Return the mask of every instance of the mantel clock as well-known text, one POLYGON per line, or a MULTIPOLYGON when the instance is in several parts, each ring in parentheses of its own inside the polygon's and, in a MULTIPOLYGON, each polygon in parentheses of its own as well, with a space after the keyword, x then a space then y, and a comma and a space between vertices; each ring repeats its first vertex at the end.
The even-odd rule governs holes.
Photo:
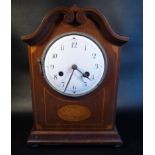
POLYGON ((70 8, 64 7, 60 7, 53 9, 47 14, 38 28, 34 33, 22 37, 22 40, 28 44, 29 63, 31 79, 32 99, 34 122, 33 127, 27 142, 30 144, 109 144, 118 145, 122 143, 122 142, 115 126, 116 101, 118 81, 120 56, 120 49, 122 45, 128 41, 128 37, 121 36, 113 32, 106 18, 99 12, 95 9, 91 8, 81 8, 75 5, 70 8))

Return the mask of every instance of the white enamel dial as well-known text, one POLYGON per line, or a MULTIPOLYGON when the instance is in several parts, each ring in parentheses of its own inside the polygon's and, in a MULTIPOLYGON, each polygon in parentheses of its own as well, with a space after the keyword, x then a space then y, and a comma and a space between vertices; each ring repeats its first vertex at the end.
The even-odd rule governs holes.
POLYGON ((43 74, 47 83, 56 91, 66 96, 69 96, 76 97, 85 95, 91 92, 97 88, 99 84, 103 81, 105 74, 107 65, 106 61, 106 57, 104 49, 97 43, 94 39, 87 35, 79 33, 68 33, 70 34, 65 34, 60 36, 52 41, 51 42, 47 47, 42 57, 42 66, 43 74))

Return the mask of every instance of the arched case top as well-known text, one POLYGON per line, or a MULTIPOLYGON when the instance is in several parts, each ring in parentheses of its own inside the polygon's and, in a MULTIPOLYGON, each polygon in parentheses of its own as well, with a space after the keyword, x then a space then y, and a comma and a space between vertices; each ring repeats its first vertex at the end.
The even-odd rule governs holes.
POLYGON ((106 39, 112 43, 120 46, 121 45, 122 45, 128 41, 128 37, 122 36, 119 35, 114 32, 111 27, 104 15, 103 15, 97 10, 93 8, 80 8, 76 5, 74 5, 74 6, 70 8, 64 7, 60 7, 53 9, 45 16, 37 30, 33 33, 29 35, 23 36, 21 39, 27 43, 31 45, 35 44, 41 41, 49 31, 52 27, 53 31, 55 26, 57 22, 60 21, 64 21, 65 23, 78 26, 86 23, 88 19, 95 23, 102 34, 106 39))

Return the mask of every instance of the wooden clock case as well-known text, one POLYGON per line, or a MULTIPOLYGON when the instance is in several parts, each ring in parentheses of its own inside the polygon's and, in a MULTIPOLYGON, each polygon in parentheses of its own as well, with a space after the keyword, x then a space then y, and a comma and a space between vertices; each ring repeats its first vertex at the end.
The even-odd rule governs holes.
MULTIPOLYGON (((28 139, 28 144, 115 144, 123 144, 115 127, 116 104, 120 57, 120 47, 129 40, 127 37, 121 36, 113 32, 105 17, 101 13, 94 9, 90 8, 80 8, 75 5, 71 8, 61 7, 51 10, 43 20, 41 24, 35 32, 29 35, 23 36, 22 40, 28 44, 29 63, 31 79, 32 99, 34 122, 32 130, 28 139), (46 82, 41 71, 41 66, 40 61, 44 50, 51 40, 64 33, 70 33, 72 32, 79 32, 93 37, 103 46, 106 52, 108 63, 107 73, 102 83, 96 90, 89 94, 84 96, 75 98, 63 96, 52 89, 46 82), (82 120, 71 115, 70 110, 65 111, 69 121, 60 118, 58 114, 58 110, 63 107, 69 107, 74 105, 78 106, 85 107, 89 110, 90 114, 89 118, 82 120)), ((83 118, 88 112, 83 112, 83 118)), ((76 108, 78 109, 80 114, 80 108, 76 108)))

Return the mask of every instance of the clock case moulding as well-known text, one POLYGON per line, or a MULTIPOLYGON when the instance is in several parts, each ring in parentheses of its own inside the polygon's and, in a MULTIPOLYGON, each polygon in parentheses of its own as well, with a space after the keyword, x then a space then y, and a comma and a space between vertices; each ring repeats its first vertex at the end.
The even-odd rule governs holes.
POLYGON ((51 10, 44 18, 37 30, 32 34, 21 37, 22 40, 28 44, 29 65, 31 78, 32 100, 33 114, 34 122, 32 130, 28 139, 28 144, 107 144, 118 145, 123 144, 115 126, 116 103, 120 60, 120 51, 121 45, 125 44, 128 40, 128 37, 121 36, 112 31, 112 29, 104 16, 98 11, 92 8, 81 8, 75 5, 70 8, 66 7, 59 7, 51 10), (66 97, 54 91, 45 81, 40 69, 40 61, 44 50, 51 40, 64 33, 71 33, 74 32, 82 33, 91 36, 97 40, 105 49, 108 61, 108 69, 105 78, 98 88, 89 94, 78 98, 66 97), (68 122, 60 119, 56 112, 61 107, 68 105, 72 105, 74 104, 88 107, 91 112, 91 117, 84 121, 68 122))

